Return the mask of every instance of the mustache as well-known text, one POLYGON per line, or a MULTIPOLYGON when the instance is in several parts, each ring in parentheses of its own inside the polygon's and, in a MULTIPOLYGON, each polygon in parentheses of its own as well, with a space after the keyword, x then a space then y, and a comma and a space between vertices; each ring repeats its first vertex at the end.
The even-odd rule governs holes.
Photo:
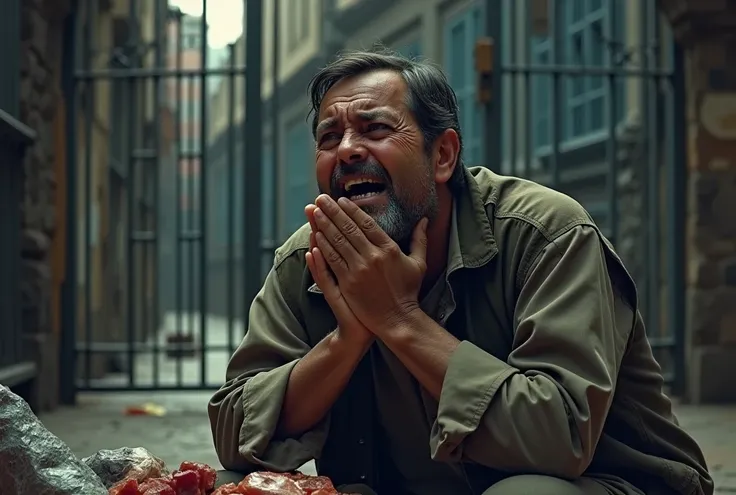
POLYGON ((390 178, 387 172, 379 163, 374 160, 364 160, 366 161, 355 162, 348 164, 342 163, 334 169, 331 179, 330 186, 332 196, 336 197, 342 194, 342 188, 340 185, 341 181, 347 176, 364 175, 377 178, 384 183, 387 189, 390 187, 390 178))

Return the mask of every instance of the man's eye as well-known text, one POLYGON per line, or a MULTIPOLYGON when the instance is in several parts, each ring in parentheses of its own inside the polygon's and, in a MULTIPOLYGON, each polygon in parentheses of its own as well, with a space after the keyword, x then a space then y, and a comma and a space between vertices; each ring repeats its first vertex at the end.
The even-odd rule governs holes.
POLYGON ((319 142, 321 143, 319 144, 327 144, 333 141, 341 139, 340 138, 340 136, 336 133, 327 133, 321 137, 319 142))
POLYGON ((367 132, 381 131, 385 130, 389 130, 389 126, 385 124, 379 123, 372 123, 367 126, 367 132))

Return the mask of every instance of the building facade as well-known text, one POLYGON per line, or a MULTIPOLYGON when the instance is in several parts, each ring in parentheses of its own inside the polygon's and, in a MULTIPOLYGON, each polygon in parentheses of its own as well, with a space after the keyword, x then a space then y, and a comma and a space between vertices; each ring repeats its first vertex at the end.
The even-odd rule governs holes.
MULTIPOLYGON (((717 352, 712 344, 704 352, 699 343, 705 304, 728 322, 732 310, 717 303, 720 296, 686 287, 694 265, 684 257, 689 252, 691 225, 682 218, 687 207, 685 129, 690 49, 669 25, 687 26, 686 19, 708 17, 691 1, 682 13, 660 9, 668 2, 625 0, 618 2, 529 0, 525 1, 431 0, 349 0, 281 2, 279 21, 273 23, 273 0, 264 2, 263 80, 262 91, 266 121, 263 127, 262 192, 262 239, 282 240, 304 223, 303 208, 317 193, 313 172, 314 143, 306 119, 308 108, 306 86, 314 72, 341 48, 365 48, 379 42, 409 57, 422 56, 442 66, 458 96, 467 165, 485 165, 500 173, 520 175, 551 185, 579 200, 618 248, 636 280, 653 347, 675 392, 696 401, 732 397, 717 378, 728 357, 709 362, 701 356, 717 352), (273 24, 279 25, 278 56, 274 57, 273 24), (501 97, 493 102, 490 79, 501 97), (277 98, 273 98, 273 81, 277 81, 277 98), (484 64, 495 66, 485 74, 484 64), (275 59, 278 73, 273 77, 275 59)), ((233 148, 240 150, 244 109, 242 94, 235 91, 231 98, 220 93, 213 98, 213 108, 236 108, 229 122, 225 111, 213 114, 209 145, 212 174, 238 178, 238 188, 249 167, 236 152, 231 172, 227 172, 228 136, 235 135, 233 148)), ((211 180, 212 197, 225 195, 227 179, 211 180)), ((717 294, 724 294, 724 269, 715 267, 719 284, 717 294)), ((220 203, 223 219, 234 203, 220 203)), ((270 257, 264 256, 263 271, 269 268, 270 257)), ((707 342, 721 342, 730 337, 718 337, 707 342)), ((720 235, 732 236, 725 227, 720 235)))

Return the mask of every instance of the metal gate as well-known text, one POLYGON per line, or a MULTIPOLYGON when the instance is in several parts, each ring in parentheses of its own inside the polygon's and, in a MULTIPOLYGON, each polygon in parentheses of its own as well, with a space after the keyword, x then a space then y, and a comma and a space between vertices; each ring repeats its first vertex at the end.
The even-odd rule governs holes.
POLYGON ((490 104, 486 105, 487 164, 500 163, 504 173, 526 177, 565 192, 581 202, 614 244, 638 284, 640 305, 655 353, 675 394, 684 391, 684 271, 685 187, 682 56, 656 6, 656 0, 502 0, 501 16, 494 0, 486 2, 485 19, 489 37, 476 48, 492 54, 490 64, 479 64, 481 86, 486 80, 490 104))
POLYGON ((65 31, 64 84, 67 101, 67 260, 63 294, 61 393, 63 402, 73 403, 76 391, 185 390, 216 388, 222 381, 228 358, 242 337, 244 310, 261 286, 262 254, 273 246, 261 247, 261 65, 262 1, 243 1, 244 32, 238 40, 220 51, 208 46, 208 0, 201 0, 201 16, 186 15, 163 0, 77 0, 65 31), (228 143, 224 163, 214 164, 209 155, 212 122, 223 121, 228 143), (225 222, 227 252, 213 251, 211 226, 225 222), (227 95, 227 116, 209 110, 215 93, 227 95), (212 187, 211 178, 224 170, 230 185, 226 193, 212 187), (225 218, 217 206, 225 202, 225 218), (221 307, 218 318, 210 308, 221 307))

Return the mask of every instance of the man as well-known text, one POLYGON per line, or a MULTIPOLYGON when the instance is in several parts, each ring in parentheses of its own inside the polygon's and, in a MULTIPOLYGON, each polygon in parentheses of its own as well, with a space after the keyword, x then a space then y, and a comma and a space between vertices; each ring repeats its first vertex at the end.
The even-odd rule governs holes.
POLYGON ((568 196, 528 181, 464 167, 456 97, 438 68, 376 51, 345 54, 317 74, 311 84, 317 179, 322 194, 305 210, 308 222, 277 250, 274 265, 251 308, 247 335, 229 363, 226 385, 213 397, 209 409, 216 448, 224 468, 240 472, 256 470, 289 471, 314 458, 320 471, 339 484, 364 484, 379 494, 467 494, 712 494, 714 487, 698 445, 677 425, 639 315, 635 285, 616 254, 583 208, 568 196))

